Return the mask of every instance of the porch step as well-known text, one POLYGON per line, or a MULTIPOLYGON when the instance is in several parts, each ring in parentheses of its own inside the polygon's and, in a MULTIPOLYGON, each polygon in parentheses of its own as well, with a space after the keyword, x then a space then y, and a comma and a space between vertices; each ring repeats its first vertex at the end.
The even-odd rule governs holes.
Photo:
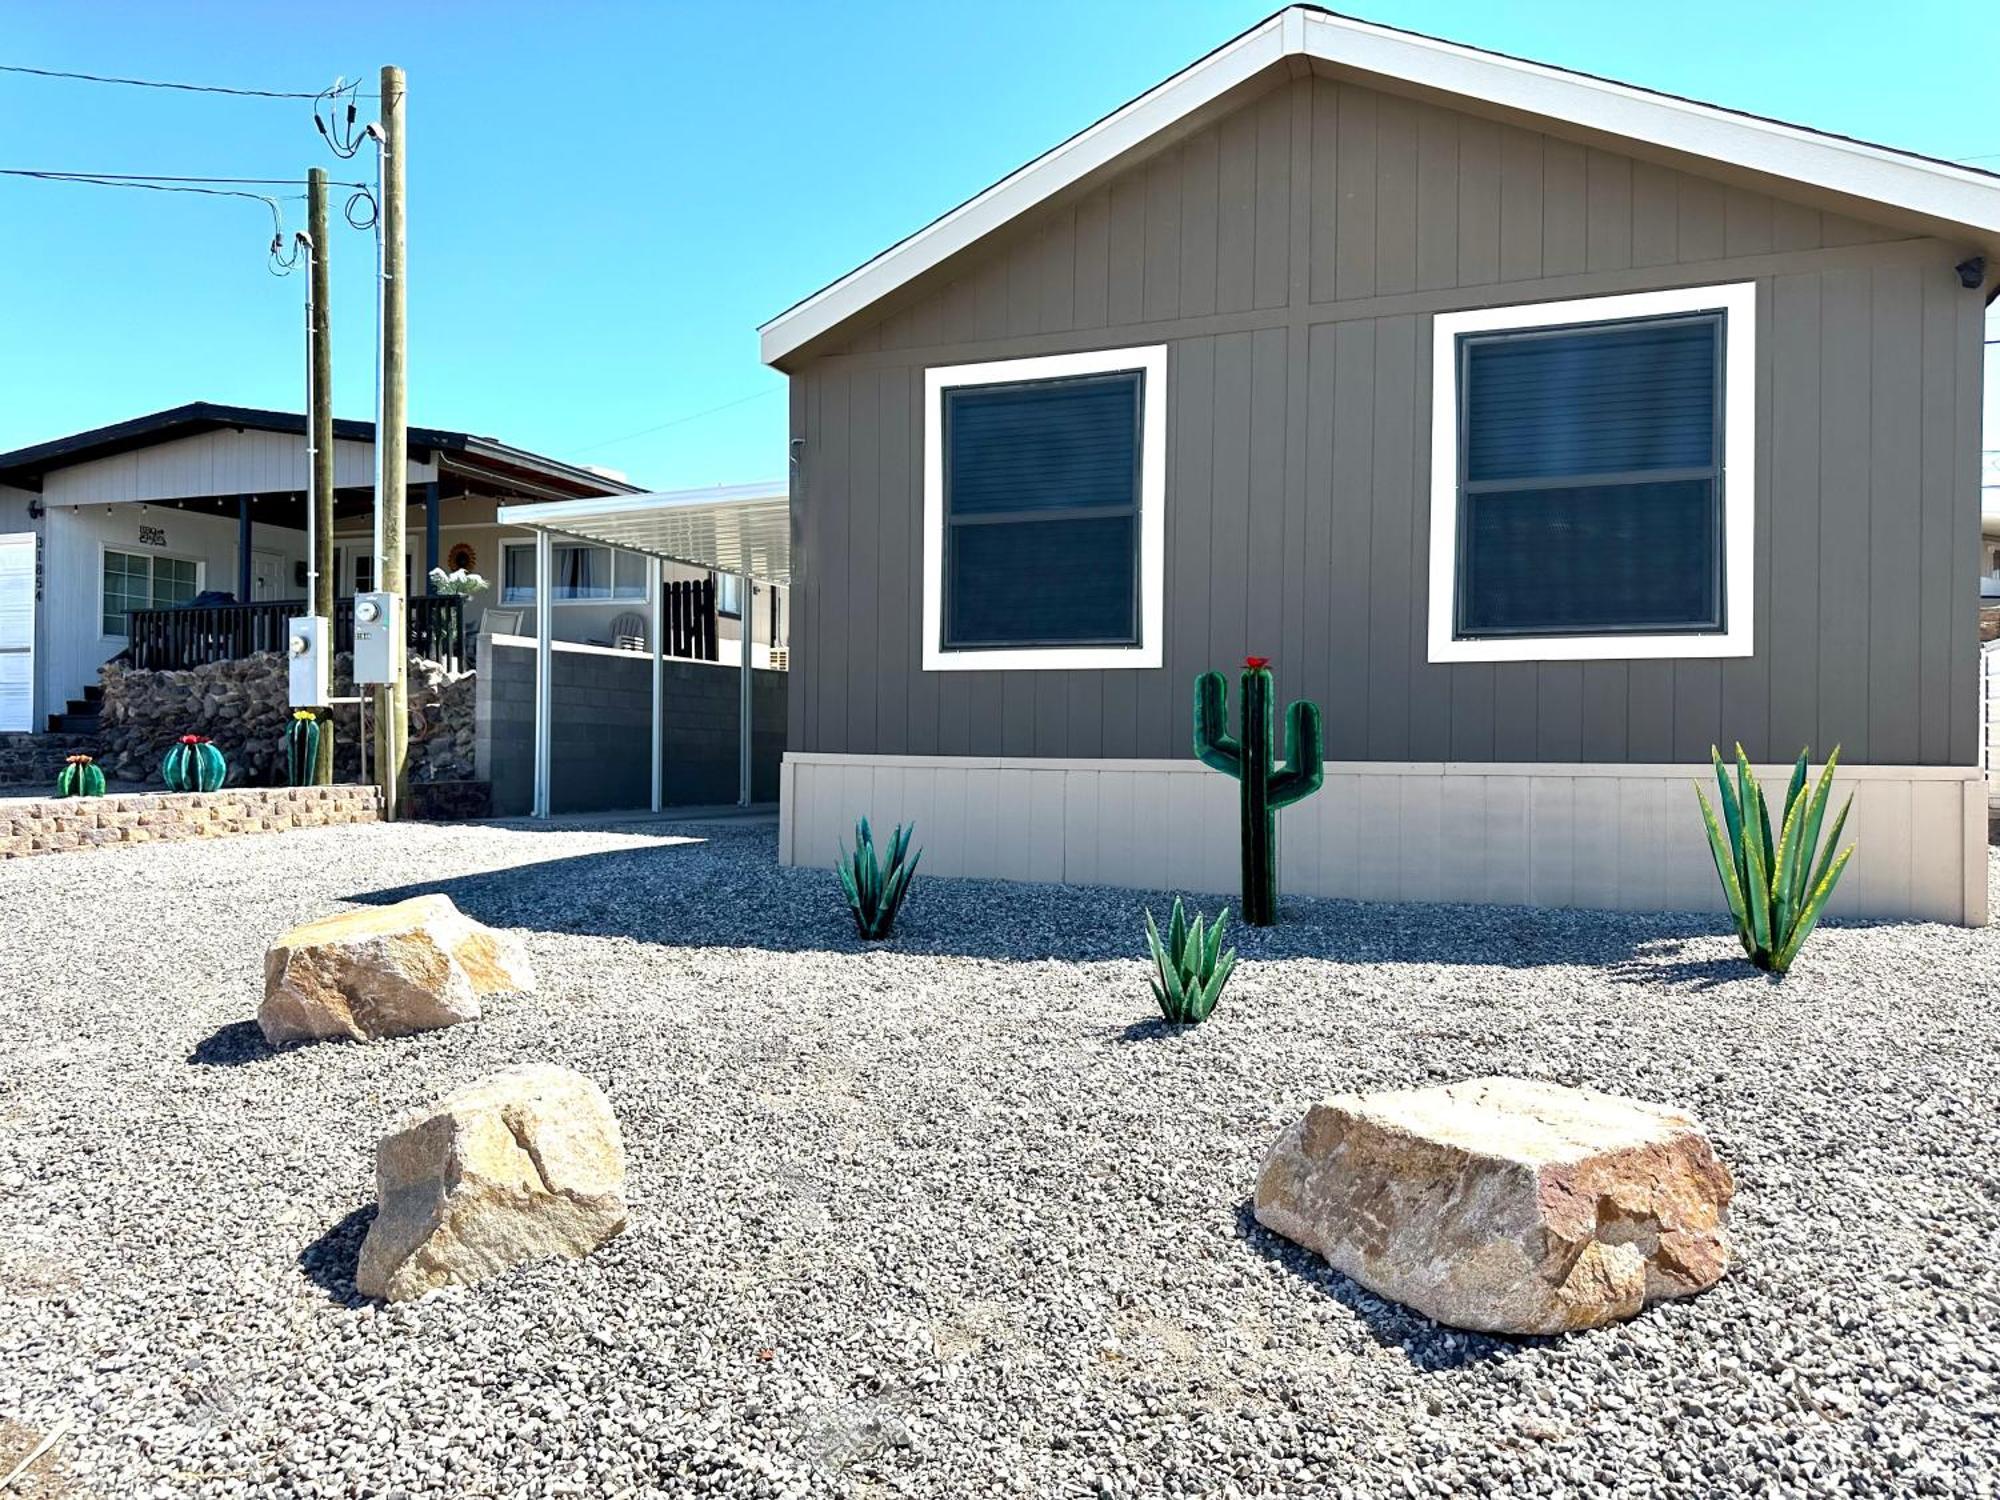
POLYGON ((68 699, 65 712, 48 715, 47 731, 52 734, 93 735, 98 732, 103 701, 103 689, 101 683, 92 683, 85 686, 82 697, 68 699))

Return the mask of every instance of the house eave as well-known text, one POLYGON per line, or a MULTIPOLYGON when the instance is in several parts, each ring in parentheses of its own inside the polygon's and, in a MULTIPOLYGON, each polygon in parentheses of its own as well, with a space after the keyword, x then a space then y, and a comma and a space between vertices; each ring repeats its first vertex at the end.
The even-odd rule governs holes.
POLYGON ((1461 102, 1482 112, 1546 122, 1559 130, 1686 161, 1708 170, 1829 196, 1847 207, 2000 253, 2000 175, 1618 82, 1296 5, 1257 25, 768 322, 759 329, 762 360, 781 369, 798 352, 956 254, 1282 64, 1461 102))

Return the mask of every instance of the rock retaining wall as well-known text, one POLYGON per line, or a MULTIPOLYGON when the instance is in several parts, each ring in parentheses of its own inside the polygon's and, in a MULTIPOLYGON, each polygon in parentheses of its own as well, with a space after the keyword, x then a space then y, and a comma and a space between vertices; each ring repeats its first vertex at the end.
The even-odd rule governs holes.
POLYGON ((0 785, 30 785, 52 790, 68 756, 73 753, 97 754, 99 747, 94 737, 82 735, 14 733, 0 734, 0 785))
MULTIPOLYGON (((202 733, 215 741, 229 763, 227 786, 280 786, 286 781, 282 735, 291 713, 286 659, 278 653, 263 653, 181 671, 145 671, 109 664, 102 671, 104 693, 98 756, 108 777, 158 783, 161 760, 183 734, 202 733)), ((450 674, 441 664, 412 656, 410 663, 411 781, 463 780, 473 775, 475 746, 475 679, 472 673, 450 674)), ((335 705, 336 781, 359 781, 358 705, 335 705)), ((334 658, 332 692, 335 697, 353 696, 350 654, 334 658)))
POLYGON ((38 798, 0 803, 0 859, 99 847, 378 821, 380 814, 380 791, 372 787, 338 785, 306 788, 247 788, 206 793, 124 793, 95 798, 38 798))

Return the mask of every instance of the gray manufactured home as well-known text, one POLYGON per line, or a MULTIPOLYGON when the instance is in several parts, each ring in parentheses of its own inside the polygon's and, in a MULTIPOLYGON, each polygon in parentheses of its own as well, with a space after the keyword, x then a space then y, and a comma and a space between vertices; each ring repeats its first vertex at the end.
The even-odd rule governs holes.
POLYGON ((1986 920, 1986 790, 1976 763, 1981 320, 2000 271, 2000 176, 1296 7, 1274 16, 766 325, 763 356, 791 377, 796 635, 780 854, 817 865, 857 815, 919 821, 927 871, 1219 891, 1233 884, 1236 788, 1192 758, 1189 703, 1196 674, 1270 656, 1280 698, 1311 697, 1325 710, 1327 784, 1282 815, 1281 880, 1293 894, 1648 908, 1718 905, 1689 777, 1736 740, 1762 765, 1841 747, 1858 851, 1835 910, 1980 924, 1986 920))

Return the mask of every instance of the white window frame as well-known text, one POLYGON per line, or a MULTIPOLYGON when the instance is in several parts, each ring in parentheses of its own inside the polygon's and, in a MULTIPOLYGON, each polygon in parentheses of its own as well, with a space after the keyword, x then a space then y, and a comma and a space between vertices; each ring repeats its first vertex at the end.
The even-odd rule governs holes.
POLYGON ((103 630, 105 596, 104 579, 104 562, 106 554, 115 550, 123 555, 146 557, 149 563, 148 582, 148 599, 152 597, 152 562, 158 558, 191 563, 195 570, 195 592, 197 596, 206 589, 206 560, 200 557, 164 549, 141 549, 125 544, 100 541, 97 546, 96 591, 97 601, 96 611, 97 637, 100 641, 129 641, 129 635, 108 633, 103 630))
POLYGON ((1167 347, 1153 345, 927 368, 925 376, 924 439, 924 564, 922 608, 923 671, 1100 670, 1160 668, 1163 658, 1167 347), (1140 445, 1138 586, 1140 595, 1138 643, 1132 646, 1040 647, 987 646, 944 649, 942 639, 945 509, 942 416, 945 391, 955 388, 1133 371, 1143 372, 1140 445))
POLYGON ((1754 648, 1756 479, 1755 456, 1757 288, 1754 281, 1436 314, 1433 325, 1429 606, 1429 659, 1432 663, 1722 658, 1751 656, 1754 648), (1725 322, 1722 462, 1720 480, 1723 515, 1724 628, 1721 632, 1588 634, 1477 639, 1457 638, 1455 618, 1459 524, 1459 364, 1455 342, 1463 334, 1606 322, 1698 312, 1722 312, 1725 322))
MULTIPOLYGON (((558 547, 575 546, 604 550, 610 555, 614 592, 606 598, 557 598, 551 593, 550 602, 554 608, 630 606, 651 601, 654 570, 646 554, 604 543, 577 538, 552 537, 551 551, 558 547), (617 556, 621 553, 639 559, 644 565, 642 591, 636 595, 620 595, 616 593, 617 556)), ((533 540, 502 540, 501 561, 496 586, 499 606, 511 608, 533 607, 540 594, 539 584, 528 591, 527 597, 509 597, 507 591, 507 555, 514 550, 526 550, 532 557, 536 544, 533 540)))

